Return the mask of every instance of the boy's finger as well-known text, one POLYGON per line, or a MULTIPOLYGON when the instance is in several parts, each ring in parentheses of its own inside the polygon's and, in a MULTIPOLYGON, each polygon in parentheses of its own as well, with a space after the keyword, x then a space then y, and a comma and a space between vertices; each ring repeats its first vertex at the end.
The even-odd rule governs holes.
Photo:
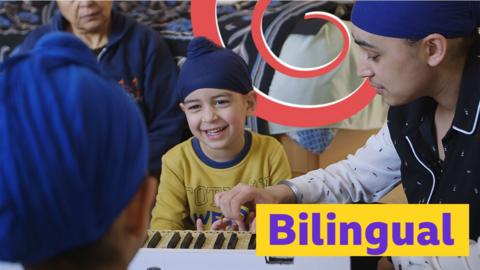
POLYGON ((197 231, 204 231, 204 227, 203 223, 201 219, 197 219, 196 221, 196 225, 197 231))

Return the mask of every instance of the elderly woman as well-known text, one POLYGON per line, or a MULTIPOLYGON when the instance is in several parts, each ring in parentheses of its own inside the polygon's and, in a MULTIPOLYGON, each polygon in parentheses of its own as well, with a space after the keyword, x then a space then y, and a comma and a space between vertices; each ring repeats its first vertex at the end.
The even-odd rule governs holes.
POLYGON ((184 117, 178 106, 177 96, 174 91, 177 74, 176 65, 172 56, 166 44, 159 35, 152 30, 121 14, 112 9, 112 1, 58 1, 57 4, 60 12, 53 17, 50 23, 38 28, 28 35, 19 48, 19 53, 31 50, 40 37, 50 32, 57 31, 64 31, 72 33, 83 41, 97 57, 103 73, 118 82, 136 101, 143 113, 149 133, 150 153, 149 172, 158 178, 161 165, 161 156, 169 149, 181 141, 186 127, 184 117))

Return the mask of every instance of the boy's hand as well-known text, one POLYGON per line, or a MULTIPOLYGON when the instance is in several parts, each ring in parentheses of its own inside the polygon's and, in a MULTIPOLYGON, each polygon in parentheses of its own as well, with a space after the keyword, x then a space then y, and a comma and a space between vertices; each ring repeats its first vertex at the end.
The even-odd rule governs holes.
POLYGON ((204 231, 204 227, 203 223, 201 219, 197 219, 196 222, 196 227, 197 231, 204 231))

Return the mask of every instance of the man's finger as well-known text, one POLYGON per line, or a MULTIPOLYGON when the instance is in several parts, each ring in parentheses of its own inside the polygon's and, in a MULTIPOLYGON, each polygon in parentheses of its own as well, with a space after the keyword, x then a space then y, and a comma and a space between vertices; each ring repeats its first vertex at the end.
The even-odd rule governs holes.
POLYGON ((237 221, 238 229, 240 231, 246 231, 246 226, 244 222, 242 221, 244 220, 239 220, 241 221, 237 221))
POLYGON ((256 218, 255 218, 250 222, 250 226, 249 231, 252 233, 256 233, 256 218))

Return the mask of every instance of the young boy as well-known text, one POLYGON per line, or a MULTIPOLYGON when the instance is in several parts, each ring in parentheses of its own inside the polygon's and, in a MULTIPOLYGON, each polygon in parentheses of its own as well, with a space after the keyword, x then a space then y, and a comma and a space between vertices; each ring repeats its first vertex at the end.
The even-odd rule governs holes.
POLYGON ((241 57, 229 50, 220 48, 205 38, 195 38, 188 47, 187 59, 180 72, 178 84, 182 102, 180 106, 185 113, 193 137, 171 149, 162 159, 162 169, 156 202, 152 214, 151 229, 194 229, 209 229, 214 222, 222 217, 220 209, 216 207, 213 200, 216 193, 228 190, 240 182, 257 187, 267 187, 290 177, 291 173, 286 155, 282 147, 275 139, 244 130, 246 117, 254 111, 256 101, 247 66, 241 57))

